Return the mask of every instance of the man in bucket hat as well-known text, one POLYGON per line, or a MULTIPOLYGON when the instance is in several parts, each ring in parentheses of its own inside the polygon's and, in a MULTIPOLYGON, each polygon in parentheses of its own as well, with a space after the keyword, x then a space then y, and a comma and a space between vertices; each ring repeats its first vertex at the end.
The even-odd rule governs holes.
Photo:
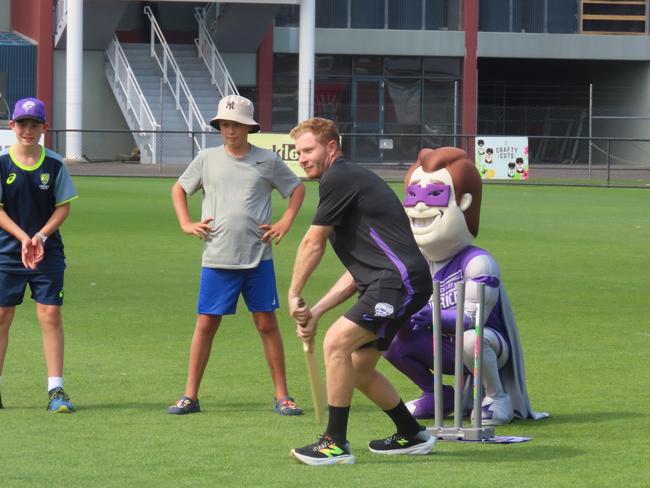
POLYGON ((209 123, 222 134, 223 145, 200 151, 172 188, 172 200, 182 231, 203 240, 202 268, 197 310, 198 314, 191 346, 187 381, 184 395, 168 410, 170 414, 185 414, 199 412, 198 389, 210 355, 214 337, 224 316, 235 314, 238 297, 242 294, 262 340, 265 354, 275 388, 275 411, 283 415, 301 415, 302 411, 288 394, 282 338, 275 311, 279 307, 271 247, 273 241, 278 244, 289 230, 303 202, 305 191, 304 185, 276 153, 248 143, 248 134, 259 131, 261 126, 253 119, 254 107, 250 100, 237 95, 229 95, 219 102, 217 115, 209 123), (276 188, 284 198, 289 198, 288 207, 279 220, 272 222, 271 193, 276 188), (186 197, 203 190, 201 221, 192 221, 186 197))

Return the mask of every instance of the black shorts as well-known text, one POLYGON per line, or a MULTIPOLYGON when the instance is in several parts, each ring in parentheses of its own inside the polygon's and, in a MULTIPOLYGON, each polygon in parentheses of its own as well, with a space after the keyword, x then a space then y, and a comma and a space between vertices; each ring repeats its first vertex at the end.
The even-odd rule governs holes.
POLYGON ((430 298, 430 294, 413 294, 408 292, 401 283, 399 287, 378 281, 372 283, 362 292, 357 303, 344 314, 347 319, 377 335, 378 339, 361 347, 373 347, 381 351, 387 350, 399 329, 403 326, 408 325, 410 317, 424 306, 430 298))

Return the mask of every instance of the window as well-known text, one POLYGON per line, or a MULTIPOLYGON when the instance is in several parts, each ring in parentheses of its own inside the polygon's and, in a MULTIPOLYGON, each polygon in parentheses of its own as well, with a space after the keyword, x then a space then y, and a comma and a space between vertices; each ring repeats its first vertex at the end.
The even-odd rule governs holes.
POLYGON ((383 29, 385 25, 384 19, 385 7, 384 1, 372 0, 350 0, 351 4, 351 28, 383 29))
POLYGON ((323 28, 346 28, 348 25, 348 0, 317 0, 316 5, 316 27, 323 28))
POLYGON ((388 29, 403 29, 418 30, 422 28, 422 0, 388 0, 388 29))

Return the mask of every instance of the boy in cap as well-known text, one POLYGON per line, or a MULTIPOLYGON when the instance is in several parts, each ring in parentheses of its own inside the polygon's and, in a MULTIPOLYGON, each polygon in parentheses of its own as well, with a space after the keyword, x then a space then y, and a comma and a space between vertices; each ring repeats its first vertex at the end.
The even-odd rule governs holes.
POLYGON ((76 190, 60 155, 40 145, 39 141, 48 127, 44 102, 35 98, 25 98, 16 103, 10 126, 16 136, 16 142, 7 150, 0 152, 0 386, 2 382, 2 370, 8 343, 8 335, 17 305, 21 304, 27 284, 29 284, 32 298, 36 301, 36 312, 42 331, 45 356, 48 374, 48 411, 58 413, 74 412, 74 408, 63 388, 64 335, 61 314, 65 263, 64 248, 59 228, 69 214, 71 201, 77 198, 76 190))
POLYGON ((271 246, 273 242, 278 244, 289 230, 303 202, 305 191, 304 185, 276 153, 248 144, 248 133, 259 132, 260 126, 253 118, 253 104, 243 96, 231 95, 219 101, 217 116, 209 123, 222 134, 223 146, 201 150, 172 188, 172 200, 182 231, 203 240, 202 268, 197 310, 198 314, 191 346, 187 381, 184 395, 168 410, 170 414, 188 414, 200 411, 198 392, 203 374, 209 358, 214 337, 221 323, 222 316, 236 313, 237 298, 242 294, 262 340, 265 354, 275 388, 275 411, 283 415, 301 415, 302 411, 288 394, 282 338, 274 309, 279 308, 271 246), (284 198, 289 198, 287 209, 279 220, 272 224, 271 192, 276 188, 284 198), (202 216, 199 222, 191 220, 186 197, 199 190, 203 191, 202 216))

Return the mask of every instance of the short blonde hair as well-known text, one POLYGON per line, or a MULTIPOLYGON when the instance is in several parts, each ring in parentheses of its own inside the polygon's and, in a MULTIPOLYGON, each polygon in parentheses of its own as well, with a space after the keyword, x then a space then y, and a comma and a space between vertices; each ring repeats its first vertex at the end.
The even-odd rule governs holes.
POLYGON ((340 136, 334 122, 328 119, 317 117, 309 119, 302 122, 291 130, 290 135, 294 140, 306 133, 311 132, 319 143, 325 145, 330 141, 335 141, 339 150, 340 150, 340 136))

